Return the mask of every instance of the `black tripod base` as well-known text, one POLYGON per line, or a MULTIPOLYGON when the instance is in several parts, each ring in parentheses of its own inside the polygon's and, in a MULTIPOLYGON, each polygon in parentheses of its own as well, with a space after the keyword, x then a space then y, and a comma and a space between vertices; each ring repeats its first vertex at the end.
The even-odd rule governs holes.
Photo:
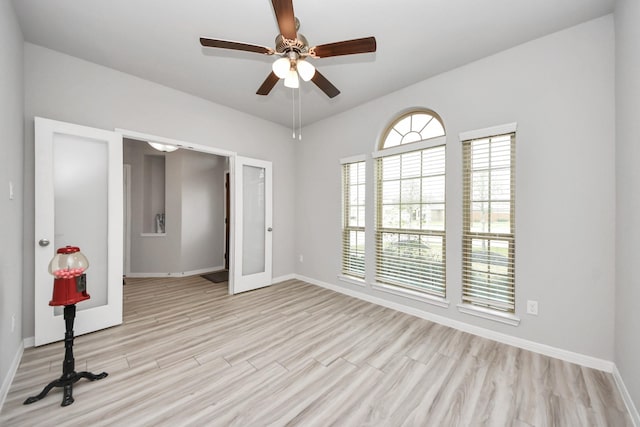
POLYGON ((99 374, 95 374, 85 371, 78 373, 74 372, 70 375, 64 375, 60 378, 51 382, 46 386, 44 388, 40 394, 27 398, 24 402, 25 405, 33 403, 42 399, 55 387, 63 387, 64 389, 61 406, 68 406, 74 402, 73 395, 73 384, 83 378, 85 378, 91 381, 98 380, 105 378, 108 374, 106 371, 99 374))
POLYGON ((65 334, 65 358, 63 364, 63 373, 60 378, 49 383, 38 395, 27 398, 23 403, 27 405, 38 401, 45 397, 54 387, 64 387, 63 398, 61 406, 68 406, 74 402, 73 395, 73 384, 82 378, 86 378, 90 381, 99 380, 106 377, 108 375, 105 371, 97 375, 86 371, 78 372, 75 371, 75 360, 73 354, 73 343, 74 339, 73 328, 73 324, 76 313, 76 307, 74 304, 64 306, 65 334))

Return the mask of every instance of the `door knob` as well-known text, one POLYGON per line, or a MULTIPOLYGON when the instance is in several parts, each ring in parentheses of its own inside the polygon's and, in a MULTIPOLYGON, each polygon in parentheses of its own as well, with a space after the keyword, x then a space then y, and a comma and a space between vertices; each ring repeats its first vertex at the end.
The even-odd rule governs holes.
POLYGON ((45 247, 49 245, 50 243, 50 241, 46 239, 41 239, 40 241, 39 239, 39 244, 41 247, 45 247))
POLYGON ((267 231, 270 232, 272 232, 273 228, 272 230, 272 227, 268 227, 267 231))

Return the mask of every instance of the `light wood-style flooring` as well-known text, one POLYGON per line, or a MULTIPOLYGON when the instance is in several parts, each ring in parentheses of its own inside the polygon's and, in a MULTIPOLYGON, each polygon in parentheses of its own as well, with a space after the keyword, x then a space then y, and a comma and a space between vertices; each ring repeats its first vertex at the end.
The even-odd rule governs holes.
POLYGON ((61 408, 62 390, 54 389, 42 400, 28 406, 21 403, 60 375, 64 351, 62 342, 26 350, 0 416, 1 426, 255 426, 270 425, 331 426, 632 426, 611 375, 478 337, 295 280, 235 296, 227 296, 226 283, 215 284, 196 276, 182 279, 128 279, 124 292, 124 325, 75 338, 76 371, 109 372, 109 376, 93 383, 83 379, 74 385, 75 404, 61 408))

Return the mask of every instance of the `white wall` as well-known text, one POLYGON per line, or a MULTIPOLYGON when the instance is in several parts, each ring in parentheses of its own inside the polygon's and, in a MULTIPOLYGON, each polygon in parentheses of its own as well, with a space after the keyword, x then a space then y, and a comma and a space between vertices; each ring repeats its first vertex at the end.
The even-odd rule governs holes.
MULTIPOLYGON (((303 141, 296 149, 299 165, 296 178, 296 254, 304 254, 304 263, 297 262, 296 273, 316 280, 362 292, 459 321, 551 346, 606 360, 613 360, 615 215, 614 39, 613 16, 607 16, 525 44, 424 81, 305 128, 303 141), (390 121, 405 109, 417 106, 431 108, 443 118, 447 133, 447 286, 449 308, 437 307, 341 282, 335 277, 340 273, 341 181, 340 158, 374 151, 381 134, 390 121), (523 319, 517 328, 459 313, 455 305, 460 302, 461 278, 462 179, 460 132, 483 128, 512 122, 518 122, 516 161, 516 313, 523 319), (527 299, 539 301, 539 316, 524 313, 527 299)), ((367 226, 373 227, 373 163, 368 161, 367 226)), ((368 233, 367 272, 372 273, 374 240, 368 233)))
POLYGON ((616 37, 616 188, 617 197, 616 212, 617 241, 616 250, 616 286, 615 361, 636 408, 640 408, 640 336, 637 329, 640 324, 640 278, 636 268, 640 259, 640 134, 640 121, 638 117, 640 110, 640 28, 638 24, 640 17, 640 3, 636 0, 617 0, 615 13, 616 37))
POLYGON ((8 386, 8 374, 21 348, 22 336, 22 305, 23 277, 22 273, 23 255, 22 251, 23 245, 22 234, 24 209, 23 204, 23 108, 24 104, 23 79, 23 38, 11 2, 3 1, 0 4, 0 137, 2 152, 0 159, 0 218, 2 222, 0 229, 0 238, 3 248, 0 254, 0 406, 8 386), (9 182, 13 182, 14 194, 13 200, 9 200, 9 182))
POLYGON ((293 143, 289 129, 254 117, 148 81, 25 42, 25 191, 24 310, 24 337, 33 336, 33 243, 35 239, 33 225, 33 117, 38 116, 106 129, 122 128, 228 150, 250 157, 272 161, 274 174, 274 202, 273 271, 274 277, 290 274, 294 270, 293 231, 294 194, 293 173, 295 169, 293 143))

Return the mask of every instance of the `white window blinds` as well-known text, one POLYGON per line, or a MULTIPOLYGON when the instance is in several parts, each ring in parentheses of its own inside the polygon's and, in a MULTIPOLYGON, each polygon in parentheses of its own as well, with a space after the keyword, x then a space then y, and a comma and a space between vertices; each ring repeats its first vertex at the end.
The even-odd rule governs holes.
POLYGON ((376 249, 376 280, 380 283, 393 285, 445 298, 445 146, 442 145, 430 148, 377 158, 376 249))
POLYGON ((342 243, 342 273, 349 276, 364 279, 365 275, 365 187, 366 173, 364 161, 343 164, 343 220, 342 243))
POLYGON ((468 140, 463 140, 463 165, 464 169, 463 192, 463 235, 462 302, 504 312, 514 313, 515 309, 515 133, 500 135, 468 140))

